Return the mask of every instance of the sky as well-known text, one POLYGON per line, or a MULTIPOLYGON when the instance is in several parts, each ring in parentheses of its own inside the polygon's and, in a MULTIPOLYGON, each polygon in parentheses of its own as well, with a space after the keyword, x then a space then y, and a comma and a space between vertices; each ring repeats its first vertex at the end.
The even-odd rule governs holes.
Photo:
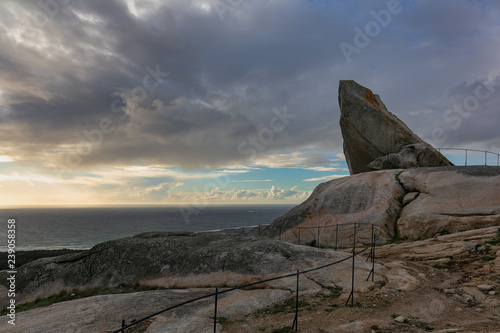
POLYGON ((405 122, 416 134, 436 147, 462 147, 500 152, 500 4, 494 0, 400 0, 105 0, 1 0, 0 7, 0 205, 174 204, 183 205, 230 204, 291 204, 303 202, 319 183, 349 175, 342 151, 337 91, 339 80, 352 79, 379 94, 390 111, 405 122))

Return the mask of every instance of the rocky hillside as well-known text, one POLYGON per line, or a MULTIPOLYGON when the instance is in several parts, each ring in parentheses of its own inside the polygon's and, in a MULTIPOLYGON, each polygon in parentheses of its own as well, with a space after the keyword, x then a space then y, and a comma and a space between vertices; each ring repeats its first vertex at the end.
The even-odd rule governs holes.
MULTIPOLYGON (((356 261, 354 307, 344 305, 350 293, 351 262, 347 261, 323 270, 301 276, 300 297, 299 332, 367 332, 500 332, 500 227, 486 228, 440 236, 420 241, 406 241, 376 248, 377 259, 374 282, 366 280, 372 264, 361 257, 356 261)), ((13 332, 109 332, 119 327, 123 318, 128 323, 151 313, 192 298, 206 295, 214 291, 215 279, 206 279, 211 276, 220 277, 217 273, 232 271, 223 266, 211 267, 182 277, 191 283, 191 288, 176 288, 115 295, 103 295, 71 300, 17 314, 17 324, 13 332), (213 272, 208 275, 201 272, 213 272)), ((258 288, 240 290, 219 296, 217 332, 287 332, 293 321, 295 304, 295 277, 258 288)), ((257 255, 250 260, 243 260, 242 267, 229 266, 239 272, 248 272, 247 279, 263 278, 259 273, 273 271, 269 264, 276 263, 276 267, 291 268, 315 267, 325 263, 347 257, 350 253, 295 245, 257 238, 246 239, 233 235, 220 235, 211 241, 220 246, 219 254, 226 251, 221 244, 242 243, 235 251, 235 256, 244 253, 244 249, 266 249, 270 255, 264 260, 262 269, 255 264, 257 255)), ((127 333, 192 332, 211 332, 213 328, 213 297, 152 318, 127 333)), ((125 245, 151 242, 152 258, 163 247, 151 237, 144 237, 139 241, 133 237, 100 246, 108 248, 125 245)), ((27 268, 43 269, 44 265, 61 265, 62 257, 55 261, 40 261, 27 268)), ((122 260, 136 259, 131 251, 121 254, 122 260)), ((1 316, 0 327, 6 327, 7 316, 1 316)), ((105 260, 98 265, 114 265, 112 261, 105 260)), ((40 277, 47 272, 42 269, 40 277)), ((183 239, 189 244, 188 238, 183 239)))

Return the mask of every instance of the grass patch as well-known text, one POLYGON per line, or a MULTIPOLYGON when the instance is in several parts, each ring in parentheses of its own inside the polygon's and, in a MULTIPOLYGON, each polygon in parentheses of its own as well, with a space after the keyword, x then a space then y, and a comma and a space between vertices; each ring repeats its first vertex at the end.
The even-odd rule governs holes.
POLYGON ((496 257, 495 256, 491 256, 487 255, 485 256, 481 256, 481 260, 486 261, 491 261, 496 259, 496 257))
POLYGON ((499 233, 496 238, 493 239, 489 241, 486 241, 487 244, 494 245, 500 245, 500 233, 499 233))
POLYGON ((315 239, 311 240, 312 241, 306 243, 307 246, 313 247, 317 247, 317 243, 316 239, 315 239))
MULTIPOLYGON (((16 306, 16 312, 20 312, 42 307, 45 307, 56 303, 78 299, 99 295, 114 294, 119 294, 153 290, 165 289, 165 288, 140 285, 139 283, 131 284, 126 284, 122 283, 116 287, 98 287, 82 290, 74 289, 70 291, 64 290, 57 294, 44 298, 37 298, 35 301, 21 304, 16 306)), ((0 313, 0 315, 4 315, 8 313, 8 309, 4 308, 0 313)))
POLYGON ((433 264, 435 265, 431 266, 437 269, 446 269, 450 268, 450 264, 442 264, 436 263, 438 264, 433 264))
POLYGON ((395 179, 398 183, 402 184, 401 183, 400 175, 405 171, 402 171, 398 173, 395 175, 395 179))
POLYGON ((399 244, 407 240, 409 238, 407 237, 401 238, 397 235, 396 235, 385 244, 383 245, 395 244, 399 244))
MULTIPOLYGON (((59 256, 69 254, 84 252, 86 250, 78 250, 62 249, 60 250, 44 250, 22 251, 16 251, 16 267, 19 267, 25 264, 38 259, 42 258, 46 258, 59 256)), ((0 257, 0 269, 7 269, 8 259, 7 252, 4 252, 0 257)))
MULTIPOLYGON (((257 310, 255 314, 257 317, 261 315, 272 315, 280 313, 292 313, 295 311, 296 303, 296 297, 291 297, 282 302, 272 305, 266 308, 257 310)), ((310 307, 310 304, 304 299, 299 298, 298 305, 299 308, 310 307)))
POLYGON ((423 329, 427 331, 430 331, 435 330, 427 323, 422 321, 416 320, 406 321, 407 324, 415 327, 423 329))
POLYGON ((287 327, 284 327, 279 329, 275 329, 271 332, 274 333, 283 333, 294 332, 295 330, 291 327, 285 326, 287 327))

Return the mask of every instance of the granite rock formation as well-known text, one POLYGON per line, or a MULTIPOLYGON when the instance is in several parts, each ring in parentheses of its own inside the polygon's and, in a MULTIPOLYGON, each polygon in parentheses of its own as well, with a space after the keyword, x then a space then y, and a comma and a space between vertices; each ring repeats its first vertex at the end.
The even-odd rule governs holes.
POLYGON ((407 164, 413 167, 430 167, 451 165, 449 161, 440 153, 410 130, 406 124, 389 112, 379 96, 375 94, 369 89, 362 86, 351 80, 341 80, 339 86, 339 104, 341 112, 340 123, 344 144, 344 153, 351 174, 356 174, 381 169, 387 164, 392 168, 405 168, 407 164), (384 161, 374 161, 387 155, 399 153, 400 154, 388 156, 384 161), (419 144, 418 146, 407 147, 405 146, 419 144))
MULTIPOLYGON (((372 223, 381 228, 380 242, 385 242, 396 236, 412 240, 433 237, 437 234, 463 231, 500 225, 500 197, 497 192, 500 185, 500 167, 492 166, 459 166, 453 167, 420 168, 376 171, 349 176, 320 184, 313 192, 309 198, 272 223, 266 230, 271 237, 281 233, 281 240, 297 242, 297 227, 301 226, 301 242, 305 243, 317 238, 316 230, 310 227, 341 225, 347 223, 372 223)), ((335 237, 334 232, 325 230, 320 236, 319 244, 334 246, 335 237)))

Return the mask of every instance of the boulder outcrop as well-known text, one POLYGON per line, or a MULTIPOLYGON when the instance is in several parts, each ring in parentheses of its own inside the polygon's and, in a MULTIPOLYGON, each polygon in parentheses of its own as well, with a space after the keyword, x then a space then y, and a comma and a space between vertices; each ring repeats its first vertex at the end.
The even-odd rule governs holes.
POLYGON ((451 233, 500 225, 500 167, 490 166, 463 166, 459 167, 435 168, 422 168, 406 170, 399 175, 400 182, 408 192, 417 192, 421 193, 416 198, 403 208, 397 224, 399 237, 413 239, 425 239, 440 233, 451 233))
POLYGON ((298 227, 301 227, 300 238, 302 243, 318 240, 320 244, 333 246, 335 242, 334 230, 323 228, 319 240, 314 226, 333 226, 348 223, 372 223, 382 229, 379 241, 384 242, 396 236, 413 240, 433 237, 437 234, 455 232, 500 225, 500 167, 492 166, 461 166, 457 167, 446 167, 386 170, 353 175, 323 183, 316 188, 308 199, 272 223, 267 229, 267 235, 275 236, 281 231, 281 239, 296 242, 298 238, 298 227))
POLYGON ((339 86, 340 125, 344 142, 344 152, 351 175, 365 172, 389 168, 393 169, 411 167, 427 167, 446 166, 451 164, 444 156, 410 130, 408 126, 388 110, 378 95, 374 94, 371 90, 362 86, 351 80, 341 80, 339 86), (376 160, 387 155, 391 155, 382 160, 376 160), (420 144, 415 146, 407 147, 415 144, 420 144))
MULTIPOLYGON (((33 301, 37 298, 43 298, 66 290, 79 289, 83 290, 98 287, 115 287, 121 284, 139 284, 169 288, 189 288, 209 285, 214 286, 238 286, 263 278, 292 272, 298 267, 311 267, 312 259, 323 262, 333 261, 344 254, 334 254, 308 247, 300 247, 263 237, 250 237, 241 235, 150 232, 131 237, 101 243, 86 252, 36 260, 19 267, 16 282, 16 299, 19 303, 33 301)), ((6 271, 0 271, 0 278, 6 286, 8 275, 6 271)), ((0 296, 0 305, 4 305, 8 301, 6 292, 0 296)), ((6 290, 4 286, 0 286, 0 290, 6 290)))
POLYGON ((395 177, 402 170, 386 170, 354 175, 332 180, 318 185, 309 198, 275 221, 266 229, 266 233, 271 236, 275 236, 282 232, 281 239, 287 241, 296 242, 298 238, 298 229, 293 227, 301 226, 301 239, 303 243, 317 238, 317 230, 313 227, 322 226, 319 243, 325 245, 334 245, 336 238, 334 227, 338 224, 372 223, 381 228, 380 241, 391 239, 395 236, 397 218, 402 208, 398 198, 405 194, 404 189, 395 177), (323 228, 329 225, 333 228, 323 228))

